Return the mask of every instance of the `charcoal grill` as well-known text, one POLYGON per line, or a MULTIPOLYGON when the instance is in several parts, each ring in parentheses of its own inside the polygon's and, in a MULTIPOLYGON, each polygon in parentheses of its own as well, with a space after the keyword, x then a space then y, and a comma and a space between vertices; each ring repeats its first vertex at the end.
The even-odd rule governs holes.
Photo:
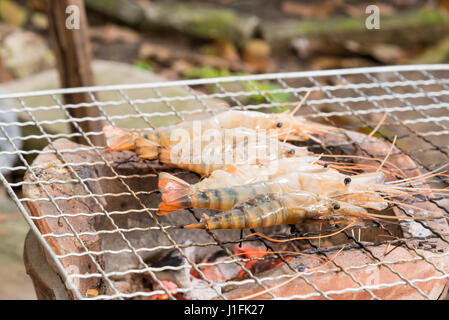
MULTIPOLYGON (((160 279, 161 271, 193 269, 217 299, 236 299, 244 297, 271 299, 435 299, 445 297, 449 270, 448 227, 446 219, 409 221, 405 218, 391 223, 372 221, 351 227, 333 236, 317 239, 319 235, 331 234, 343 228, 337 223, 319 227, 284 226, 270 230, 270 236, 279 239, 314 236, 310 239, 286 241, 282 248, 290 252, 273 255, 283 263, 270 270, 258 274, 245 267, 246 258, 232 255, 232 246, 249 243, 260 245, 275 251, 280 250, 278 244, 261 237, 241 238, 238 230, 205 231, 176 228, 182 219, 193 222, 201 216, 198 210, 187 210, 164 217, 154 215, 158 204, 157 171, 168 170, 157 163, 135 159, 132 152, 106 152, 105 147, 93 145, 88 139, 103 132, 84 132, 78 124, 83 121, 99 121, 127 128, 154 127, 197 116, 212 115, 223 108, 280 112, 283 107, 295 106, 308 91, 312 93, 298 113, 308 119, 357 132, 344 143, 326 142, 324 147, 312 142, 307 144, 312 150, 326 154, 358 154, 373 158, 385 158, 396 135, 397 139, 389 158, 411 176, 445 167, 449 159, 449 65, 417 65, 409 66, 380 67, 238 76, 219 78, 50 90, 0 95, 0 99, 16 106, 1 113, 17 113, 21 121, 10 123, 0 122, 0 139, 12 147, 0 152, 0 156, 17 155, 17 165, 0 168, 0 179, 23 215, 42 250, 44 259, 61 279, 69 296, 74 299, 148 299, 165 295, 169 300, 192 291, 194 287, 171 290, 160 279), (206 277, 202 268, 230 262, 243 266, 244 277, 224 282, 215 282, 206 277), (199 248, 216 248, 228 255, 230 260, 196 261, 187 253, 199 248), (185 265, 163 266, 153 264, 171 249, 187 260, 185 265), (101 118, 73 118, 68 109, 99 107, 101 118), (87 92, 92 100, 77 104, 62 104, 62 94, 87 92), (386 112, 387 117, 375 134, 379 143, 367 144, 362 135, 373 130, 386 112), (7 126, 19 126, 23 136, 9 136, 7 126), (78 137, 84 137, 89 144, 81 146, 69 140, 78 137), (143 278, 152 280, 152 287, 142 286, 143 278), (317 262, 316 256, 328 263, 317 262), (71 133, 70 124, 77 130, 71 133)), ((449 198, 438 192, 413 200, 415 205, 449 217, 449 198)), ((405 205, 393 205, 390 214, 413 217, 422 213, 405 205)), ((447 189, 448 177, 436 176, 426 181, 427 186, 447 189)), ((183 179, 198 179, 192 174, 175 170, 183 179)))

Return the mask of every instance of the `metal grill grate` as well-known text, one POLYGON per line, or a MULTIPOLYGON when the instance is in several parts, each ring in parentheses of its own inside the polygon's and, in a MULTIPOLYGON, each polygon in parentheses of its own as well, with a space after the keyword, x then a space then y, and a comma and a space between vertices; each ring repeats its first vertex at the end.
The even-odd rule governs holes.
MULTIPOLYGON (((164 293, 174 300, 176 293, 167 288, 159 276, 161 271, 191 269, 223 300, 233 296, 227 292, 252 285, 253 292, 269 289, 277 281, 298 279, 304 289, 269 290, 266 298, 298 299, 315 298, 335 299, 351 297, 378 298, 396 297, 384 293, 408 289, 406 297, 432 299, 439 296, 428 287, 444 284, 449 276, 449 268, 445 261, 449 254, 445 219, 435 222, 417 221, 412 225, 418 232, 396 234, 397 228, 411 228, 411 223, 405 219, 390 224, 371 222, 349 228, 332 238, 337 239, 326 244, 323 240, 310 239, 289 241, 287 247, 290 253, 276 254, 284 263, 282 273, 256 274, 244 266, 248 259, 233 255, 228 246, 242 243, 238 232, 225 230, 218 232, 203 231, 189 242, 181 241, 190 231, 184 230, 180 239, 175 222, 170 223, 155 214, 158 190, 142 182, 154 179, 158 170, 154 163, 139 161, 125 151, 115 159, 101 147, 94 146, 88 139, 103 132, 84 132, 78 124, 83 121, 99 121, 127 128, 155 127, 203 114, 214 114, 226 103, 233 108, 278 112, 282 106, 295 106, 308 91, 312 94, 298 113, 310 120, 367 133, 374 129, 385 112, 388 116, 375 136, 390 143, 397 135, 396 150, 391 156, 405 155, 414 161, 400 168, 405 172, 419 171, 424 174, 442 167, 449 161, 449 65, 421 66, 382 67, 324 71, 286 73, 99 87, 52 90, 0 95, 1 103, 12 107, 0 110, 1 114, 17 114, 19 121, 0 122, 1 157, 17 156, 16 164, 0 166, 0 178, 43 247, 48 258, 75 299, 109 299, 150 298, 164 293), (246 274, 245 278, 220 283, 210 280, 204 273, 204 266, 237 262, 246 274), (188 248, 217 247, 231 258, 227 261, 197 262, 187 252, 188 248), (175 250, 187 261, 180 266, 155 266, 147 259, 161 250, 175 250), (96 106, 100 109, 102 116, 97 118, 73 118, 68 109, 96 106), (87 91, 93 101, 72 105, 64 105, 60 95, 87 91), (144 275, 159 286, 152 290, 130 285, 123 291, 123 281, 135 281, 144 275), (291 252, 299 252, 331 261, 322 269, 291 252), (334 287, 324 286, 318 279, 332 280, 338 274, 341 284, 334 287), (89 143, 85 145, 77 145, 61 139, 70 139, 83 136, 89 143), (353 254, 360 263, 350 264, 348 253, 353 254), (48 177, 49 170, 62 173, 57 177, 48 177), (38 215, 30 207, 49 210, 38 215), (11 131, 12 127, 21 128, 21 136, 11 131), (138 239, 151 239, 153 233, 159 242, 151 242, 138 239), (88 294, 88 288, 95 288, 99 294, 88 294), (113 184, 120 186, 117 190, 107 188, 113 184), (334 259, 335 254, 340 248, 344 250, 334 259), (69 124, 74 126, 76 132, 70 132, 69 124), (43 150, 35 146, 48 146, 43 150)), ((274 235, 279 239, 313 236, 334 232, 343 226, 335 224, 318 229, 291 228, 288 233, 283 229, 274 235)), ((449 217, 449 200, 444 194, 436 193, 421 199, 449 217)), ((325 153, 351 153, 358 144, 348 140, 344 145, 326 145, 325 153)), ((445 176, 435 176, 425 183, 436 188, 447 188, 449 181, 445 176)), ((260 237, 254 237, 244 242, 260 243, 275 251, 279 248, 273 243, 260 237)), ((395 207, 405 216, 415 215, 410 207, 399 205, 395 207)), ((386 154, 375 154, 362 148, 365 156, 382 159, 386 154)), ((198 218, 197 210, 188 210, 183 214, 198 218)), ((196 288, 177 288, 177 293, 186 293, 196 288)), ((319 146, 310 143, 309 148, 319 150, 319 146)))

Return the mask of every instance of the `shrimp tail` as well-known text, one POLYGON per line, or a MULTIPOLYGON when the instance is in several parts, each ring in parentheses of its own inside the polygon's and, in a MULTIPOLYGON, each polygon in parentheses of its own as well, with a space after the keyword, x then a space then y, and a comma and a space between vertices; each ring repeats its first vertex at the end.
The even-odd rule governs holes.
POLYGON ((142 158, 143 159, 157 159, 159 156, 159 151, 160 147, 161 146, 156 143, 141 137, 138 137, 135 141, 135 151, 138 157, 142 158))
POLYGON ((160 150, 159 159, 159 161, 169 166, 176 166, 175 162, 174 164, 171 158, 171 150, 169 147, 165 147, 160 150))
POLYGON ((193 229, 206 229, 207 225, 205 221, 203 221, 195 224, 181 225, 180 228, 193 229))
MULTIPOLYGON (((207 216, 209 215, 204 214, 199 222, 194 224, 182 225, 181 228, 192 229, 206 229, 210 230, 221 229, 246 229, 247 227, 243 224, 233 225, 234 220, 237 215, 243 217, 244 213, 241 211, 235 212, 234 210, 229 212, 224 212, 212 217, 207 216)), ((243 220, 242 218, 238 220, 243 220)))
POLYGON ((159 205, 158 211, 156 213, 157 215, 162 216, 170 214, 181 209, 184 209, 181 207, 177 207, 179 206, 164 204, 166 203, 161 202, 159 205))
POLYGON ((105 136, 109 152, 110 151, 135 150, 135 144, 136 140, 139 136, 127 130, 123 129, 119 127, 108 125, 103 126, 103 132, 105 136))
POLYGON ((186 182, 166 172, 161 172, 159 176, 158 186, 161 193, 162 201, 159 206, 158 215, 165 215, 181 209, 190 207, 191 205, 190 195, 192 192, 192 186, 186 182))

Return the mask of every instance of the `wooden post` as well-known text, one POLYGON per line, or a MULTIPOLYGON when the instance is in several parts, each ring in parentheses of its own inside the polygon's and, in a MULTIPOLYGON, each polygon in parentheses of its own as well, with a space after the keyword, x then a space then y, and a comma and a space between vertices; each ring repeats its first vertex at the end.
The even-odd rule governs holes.
MULTIPOLYGON (((56 58, 60 77, 61 87, 64 88, 90 86, 94 85, 94 79, 91 64, 92 57, 88 34, 88 27, 84 4, 83 0, 46 0, 46 8, 49 21, 49 31, 53 48, 56 58), (70 7, 67 11, 68 6, 76 6, 70 7)), ((67 109, 71 116, 75 118, 92 117, 98 117, 102 115, 97 107, 79 107, 67 109)), ((77 93, 75 94, 67 94, 63 96, 65 104, 76 104, 84 102, 93 102, 88 93, 77 93)), ((84 121, 78 123, 81 128, 84 132, 100 132, 102 129, 102 121, 84 121)), ((104 140, 103 136, 95 136, 89 136, 89 138, 95 145, 104 145, 104 140)), ((76 142, 86 144, 86 140, 82 137, 76 137, 76 142)), ((78 131, 71 122, 72 133, 78 131)))

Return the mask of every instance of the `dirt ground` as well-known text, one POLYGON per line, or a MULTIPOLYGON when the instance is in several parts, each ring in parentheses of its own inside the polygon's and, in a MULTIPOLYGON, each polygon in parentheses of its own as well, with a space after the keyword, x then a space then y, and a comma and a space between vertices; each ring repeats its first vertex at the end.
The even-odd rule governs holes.
POLYGON ((26 234, 29 228, 23 217, 18 211, 15 205, 7 196, 2 188, 0 188, 0 300, 13 299, 13 300, 32 299, 36 299, 32 281, 26 273, 23 261, 23 247, 26 234))

